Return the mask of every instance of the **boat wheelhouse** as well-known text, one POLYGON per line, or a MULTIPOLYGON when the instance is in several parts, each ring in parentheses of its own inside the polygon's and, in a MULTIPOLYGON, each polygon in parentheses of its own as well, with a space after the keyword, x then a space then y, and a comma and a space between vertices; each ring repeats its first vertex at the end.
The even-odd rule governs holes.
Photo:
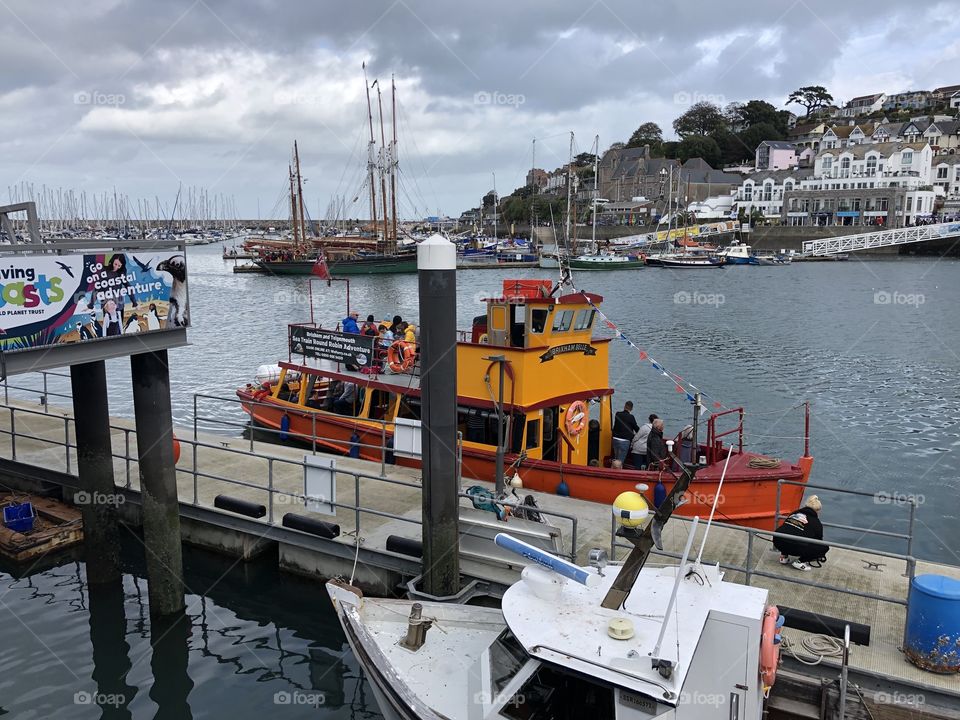
MULTIPOLYGON (((547 280, 505 280, 502 295, 485 299, 486 313, 475 317, 469 330, 461 331, 457 346, 457 398, 463 477, 491 482, 495 480, 500 410, 504 418, 504 450, 506 463, 514 463, 524 487, 606 503, 640 483, 647 483, 651 500, 658 481, 669 490, 679 470, 666 462, 644 469, 617 467, 612 452, 614 407, 609 375, 609 337, 596 337, 594 331, 603 297, 585 292, 562 293, 547 280)), ((415 348, 378 346, 377 339, 336 332, 309 324, 290 326, 290 359, 279 364, 277 376, 237 389, 244 409, 256 423, 317 446, 379 462, 388 452, 400 464, 419 467, 420 371, 415 348), (329 348, 337 343, 352 348, 348 353, 311 355, 311 347, 329 348)), ((806 451, 797 462, 775 461, 744 450, 742 407, 711 414, 702 424, 695 407, 693 429, 676 435, 677 456, 697 468, 682 515, 705 514, 712 505, 729 451, 730 457, 718 512, 725 521, 772 529, 780 479, 799 483, 781 485, 780 502, 785 507, 798 505, 813 462, 806 451), (706 424, 706 438, 698 437, 706 424)))

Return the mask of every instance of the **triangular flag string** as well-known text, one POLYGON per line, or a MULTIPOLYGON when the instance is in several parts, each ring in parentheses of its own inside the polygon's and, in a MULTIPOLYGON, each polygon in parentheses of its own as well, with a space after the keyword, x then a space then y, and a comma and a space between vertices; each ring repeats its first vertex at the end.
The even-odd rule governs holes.
MULTIPOLYGON (((577 289, 578 292, 587 297, 587 301, 605 323, 606 327, 614 332, 616 338, 623 340, 625 344, 636 350, 641 361, 646 361, 655 371, 674 382, 676 392, 685 394, 687 400, 692 404, 696 401, 695 394, 700 393, 702 399, 709 401, 714 409, 726 409, 725 405, 692 383, 684 380, 681 376, 669 370, 649 355, 647 351, 641 348, 612 320, 592 301, 586 293, 577 289)), ((701 411, 706 412, 706 404, 701 411)))

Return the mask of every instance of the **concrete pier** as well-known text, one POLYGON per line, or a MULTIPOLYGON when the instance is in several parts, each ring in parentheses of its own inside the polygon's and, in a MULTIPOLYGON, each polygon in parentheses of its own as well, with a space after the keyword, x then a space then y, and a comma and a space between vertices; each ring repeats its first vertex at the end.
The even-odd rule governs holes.
MULTIPOLYGON (((403 591, 403 583, 420 573, 420 559, 386 550, 388 536, 419 539, 422 505, 421 472, 413 469, 389 466, 382 480, 379 464, 337 456, 336 515, 323 515, 308 508, 302 497, 304 486, 303 459, 308 450, 241 439, 199 432, 195 448, 187 429, 177 432, 185 448, 176 472, 183 540, 237 557, 250 553, 276 557, 280 568, 319 579, 356 572, 356 582, 369 594, 391 595, 403 591), (340 524, 341 536, 330 540, 280 527, 280 519, 288 511, 340 524), (264 504, 274 515, 258 519, 243 517, 212 507, 218 493, 264 504)), ((869 698, 871 692, 923 694, 929 704, 942 697, 960 705, 960 686, 956 677, 926 673, 905 660, 901 651, 908 588, 907 563, 866 549, 855 551, 833 548, 823 568, 803 573, 777 563, 778 554, 765 534, 714 524, 703 555, 704 563, 721 563, 728 580, 768 588, 770 602, 872 626, 870 646, 852 646, 850 656, 851 678, 869 698), (813 581, 843 590, 826 590, 807 585, 813 581)), ((64 417, 70 413, 52 406, 46 414, 33 403, 9 403, 16 415, 16 474, 9 469, 10 461, 0 462, 0 481, 13 485, 21 481, 26 470, 50 483, 76 484, 62 444, 64 417)), ((578 520, 574 552, 578 563, 585 564, 590 547, 611 548, 611 514, 608 506, 531 491, 542 509, 564 513, 578 520)), ((118 507, 123 522, 139 523, 144 496, 133 420, 111 419, 113 443, 120 457, 114 458, 114 472, 126 501, 118 507), (128 459, 120 448, 131 448, 128 459)), ((465 580, 478 579, 495 594, 517 579, 521 564, 509 565, 463 539, 460 550, 460 571, 465 580)), ((840 660, 828 657, 809 669, 784 651, 784 669, 820 680, 837 678, 840 660)), ((691 524, 676 517, 667 524, 663 536, 665 553, 681 552, 691 524)), ((917 560, 916 574, 933 573, 960 578, 960 567, 917 560)), ((551 516, 549 520, 562 530, 565 551, 571 547, 571 522, 551 516)), ((474 510, 467 499, 458 498, 460 517, 493 514, 474 510)), ((787 628, 783 633, 797 649, 809 633, 787 628)), ((0 457, 14 458, 9 434, 0 434, 0 457)), ((0 433, 10 432, 10 409, 0 412, 0 433)), ((654 552, 648 564, 674 564, 676 559, 654 552)), ((506 532, 520 526, 515 518, 505 522, 506 532)), ((622 560, 628 551, 617 547, 616 559, 622 560)), ((699 529, 693 547, 699 547, 703 529, 699 529)), ((870 705, 876 720, 885 716, 870 705)), ((779 679, 774 694, 787 683, 779 679)))
POLYGON ((184 606, 182 572, 181 536, 176 473, 173 452, 172 416, 167 351, 161 351, 131 355, 131 364, 142 500, 142 518, 149 583, 150 610, 152 615, 171 615, 182 610, 184 606))
POLYGON ((92 585, 99 583, 114 584, 121 576, 119 564, 119 532, 115 502, 111 502, 115 494, 115 488, 105 363, 101 360, 70 367, 74 416, 79 420, 75 425, 79 490, 75 497, 83 518, 85 557, 87 565, 87 581, 92 585))

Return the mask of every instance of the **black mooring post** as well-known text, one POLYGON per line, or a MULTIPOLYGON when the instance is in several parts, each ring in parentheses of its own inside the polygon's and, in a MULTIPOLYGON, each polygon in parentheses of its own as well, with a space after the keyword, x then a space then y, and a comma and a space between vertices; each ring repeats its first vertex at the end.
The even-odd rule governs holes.
POLYGON ((176 475, 173 453, 173 439, 169 373, 166 350, 131 355, 131 364, 142 504, 142 521, 145 544, 150 610, 155 617, 180 612, 184 606, 180 524, 176 475))
POLYGON ((457 464, 456 309, 456 250, 452 243, 439 235, 434 235, 418 245, 419 305, 421 332, 422 461, 423 569, 423 591, 434 596, 450 596, 459 592, 459 557, 457 464))
POLYGON ((73 499, 81 511, 84 530, 84 549, 88 584, 113 583, 121 577, 119 561, 119 529, 117 515, 119 497, 115 486, 105 365, 103 360, 70 366, 77 457, 79 488, 73 499))

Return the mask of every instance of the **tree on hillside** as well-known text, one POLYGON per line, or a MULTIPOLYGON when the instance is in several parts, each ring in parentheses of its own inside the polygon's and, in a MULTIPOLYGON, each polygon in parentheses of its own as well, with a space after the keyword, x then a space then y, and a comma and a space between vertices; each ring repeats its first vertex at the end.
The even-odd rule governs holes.
POLYGON ((694 135, 705 136, 715 131, 726 127, 727 123, 720 107, 710 102, 703 101, 694 104, 685 112, 673 121, 673 127, 677 134, 683 138, 694 135))
POLYGON ((617 141, 619 142, 616 142, 612 143, 608 149, 608 151, 614 150, 618 150, 622 149, 627 146, 622 142, 617 141))
POLYGON ((777 109, 765 100, 750 100, 744 103, 730 103, 723 111, 732 125, 741 127, 745 129, 764 124, 772 125, 776 132, 776 137, 766 138, 770 140, 781 140, 787 133, 787 111, 777 109))
POLYGON ((748 158, 752 160, 754 154, 745 148, 743 142, 737 134, 725 129, 721 129, 711 134, 710 137, 716 142, 720 149, 721 153, 721 165, 723 166, 736 164, 748 158))
POLYGON ((592 166, 596 157, 594 154, 588 152, 584 152, 575 156, 573 160, 574 167, 579 167, 592 166))
POLYGON ((805 86, 793 91, 788 98, 786 104, 797 104, 806 108, 805 116, 809 117, 812 112, 833 102, 833 96, 822 86, 805 86))
POLYGON ((642 147, 645 145, 650 145, 652 150, 659 147, 663 141, 663 136, 662 129, 655 122, 645 122, 638 127, 630 137, 626 145, 628 148, 642 147))
POLYGON ((683 162, 692 158, 701 158, 713 167, 718 167, 721 162, 721 151, 719 145, 712 137, 706 136, 698 136, 694 135, 683 139, 679 144, 677 148, 677 158, 683 162))

